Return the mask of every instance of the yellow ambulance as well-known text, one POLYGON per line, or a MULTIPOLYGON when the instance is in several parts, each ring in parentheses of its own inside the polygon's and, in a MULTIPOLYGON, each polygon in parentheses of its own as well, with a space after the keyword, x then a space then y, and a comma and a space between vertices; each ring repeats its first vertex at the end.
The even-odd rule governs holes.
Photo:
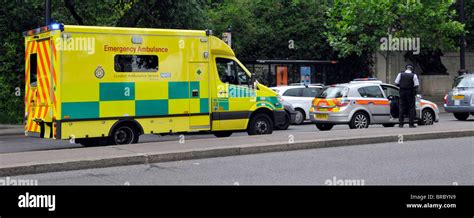
POLYGON ((249 71, 239 61, 230 47, 221 40, 213 36, 211 31, 131 28, 79 26, 55 24, 24 32, 25 46, 25 135, 56 139, 72 139, 84 145, 129 144, 138 142, 139 136, 143 134, 159 134, 197 132, 211 132, 218 137, 226 137, 237 131, 247 131, 249 135, 271 134, 274 126, 285 122, 285 112, 275 92, 253 80, 249 71))

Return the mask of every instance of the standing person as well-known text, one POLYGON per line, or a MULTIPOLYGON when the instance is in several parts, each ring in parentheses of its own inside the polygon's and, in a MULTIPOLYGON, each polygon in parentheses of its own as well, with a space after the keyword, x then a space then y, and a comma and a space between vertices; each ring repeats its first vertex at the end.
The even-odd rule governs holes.
POLYGON ((419 85, 419 81, 417 76, 414 72, 414 65, 408 64, 405 68, 406 70, 399 73, 396 78, 395 83, 399 88, 400 99, 399 116, 399 127, 403 129, 404 121, 404 115, 408 112, 409 120, 409 127, 414 128, 416 127, 414 123, 415 118, 416 114, 416 99, 417 89, 419 85))

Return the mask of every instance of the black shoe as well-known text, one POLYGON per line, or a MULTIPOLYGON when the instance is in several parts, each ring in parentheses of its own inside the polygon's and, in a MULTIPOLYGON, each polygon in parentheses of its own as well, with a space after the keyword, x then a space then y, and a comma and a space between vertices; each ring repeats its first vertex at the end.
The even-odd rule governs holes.
POLYGON ((416 128, 416 126, 414 125, 410 125, 409 128, 416 128))

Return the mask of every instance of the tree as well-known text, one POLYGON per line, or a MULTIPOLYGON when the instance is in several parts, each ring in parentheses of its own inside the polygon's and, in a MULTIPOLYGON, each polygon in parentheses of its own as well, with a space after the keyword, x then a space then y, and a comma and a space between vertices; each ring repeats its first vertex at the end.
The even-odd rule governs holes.
POLYGON ((326 42, 324 34, 324 27, 326 4, 317 4, 312 0, 296 0, 278 1, 256 0, 252 1, 248 0, 242 0, 240 1, 224 1, 218 4, 211 4, 208 12, 212 29, 214 29, 218 35, 226 30, 230 26, 232 27, 233 37, 233 47, 240 59, 246 60, 265 59, 328 59, 331 55, 332 51, 326 42), (289 47, 290 41, 294 42, 294 49, 289 47))
POLYGON ((397 38, 408 37, 420 38, 422 50, 446 50, 456 48, 457 42, 457 38, 463 31, 463 25, 455 20, 456 15, 455 11, 449 8, 455 1, 413 1, 391 0, 370 1, 354 0, 356 1, 338 0, 333 2, 335 3, 328 11, 327 32, 326 32, 330 45, 339 52, 339 57, 345 57, 351 54, 361 55, 363 53, 367 53, 372 54, 378 51, 386 58, 386 67, 387 81, 389 77, 390 49, 385 54, 379 50, 381 39, 390 35, 397 38))
MULTIPOLYGON (((71 25, 118 26, 166 28, 203 29, 207 24, 207 17, 204 10, 206 3, 201 0, 183 0, 179 1, 165 0, 156 1, 134 0, 125 1, 121 0, 109 0, 99 1, 87 0, 81 1, 67 0, 52 1, 52 17, 55 21, 71 25)), ((15 1, 2 1, 2 7, 0 7, 0 123, 21 123, 23 116, 23 96, 15 96, 17 88, 24 89, 24 44, 22 32, 44 26, 44 0, 17 0, 15 1)))

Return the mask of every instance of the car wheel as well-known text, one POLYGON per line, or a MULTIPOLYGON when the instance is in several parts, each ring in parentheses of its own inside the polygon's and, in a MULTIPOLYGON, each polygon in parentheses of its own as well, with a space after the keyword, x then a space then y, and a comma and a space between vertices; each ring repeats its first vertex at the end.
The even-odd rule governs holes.
POLYGON ((231 136, 233 132, 231 131, 217 131, 212 133, 214 134, 214 135, 219 138, 223 137, 227 137, 231 136))
POLYGON ((271 134, 273 131, 273 122, 271 118, 267 115, 262 113, 260 113, 253 116, 250 121, 247 131, 249 135, 254 135, 271 134))
POLYGON ((328 131, 332 129, 334 125, 335 124, 318 124, 320 123, 316 124, 316 127, 321 131, 328 131))
POLYGON ((386 123, 388 124, 383 124, 382 123, 383 127, 388 127, 386 128, 390 127, 393 127, 397 124, 390 123, 386 123))
POLYGON ((368 128, 369 126, 369 117, 366 113, 362 112, 356 112, 353 116, 349 124, 349 127, 352 129, 359 129, 368 128))
POLYGON ((454 117, 458 120, 460 120, 464 121, 468 119, 469 115, 469 113, 454 113, 454 117))
POLYGON ((435 117, 434 113, 430 110, 428 109, 424 109, 426 110, 423 110, 421 119, 418 124, 421 125, 433 125, 434 123, 435 117))
POLYGON ((287 112, 285 118, 285 123, 275 127, 275 129, 280 130, 287 130, 289 128, 291 120, 290 116, 287 112))
POLYGON ((305 119, 305 112, 301 109, 296 109, 295 123, 296 125, 300 125, 303 124, 303 123, 305 119))
POLYGON ((113 130, 113 131, 110 138, 111 142, 111 144, 115 145, 132 144, 137 143, 138 141, 139 136, 138 131, 136 131, 133 127, 126 125, 122 125, 117 127, 113 130))

